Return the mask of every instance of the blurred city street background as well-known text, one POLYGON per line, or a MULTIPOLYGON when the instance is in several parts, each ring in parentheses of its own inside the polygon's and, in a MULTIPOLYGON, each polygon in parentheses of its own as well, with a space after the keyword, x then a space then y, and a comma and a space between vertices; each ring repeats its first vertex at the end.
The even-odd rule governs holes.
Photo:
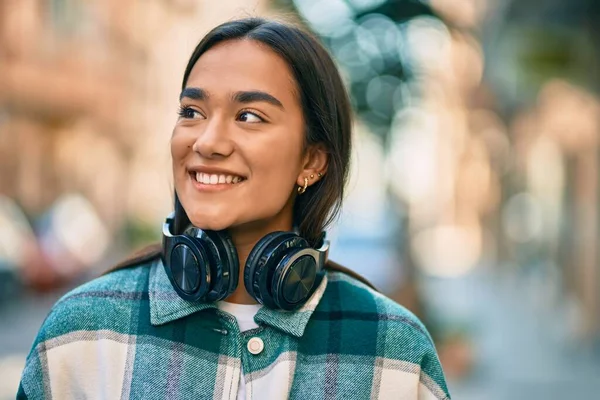
POLYGON ((383 292, 421 317, 435 340, 453 399, 596 399, 600 397, 600 265, 599 261, 600 129, 600 2, 593 0, 111 0, 0 0, 0 399, 14 398, 24 361, 36 333, 53 303, 69 289, 97 276, 138 247, 160 239, 161 223, 172 208, 172 189, 169 138, 176 119, 180 83, 188 56, 204 33, 217 24, 239 16, 277 16, 300 23, 320 37, 338 63, 350 91, 356 114, 352 175, 342 216, 329 232, 332 243, 331 258, 367 277, 383 292))

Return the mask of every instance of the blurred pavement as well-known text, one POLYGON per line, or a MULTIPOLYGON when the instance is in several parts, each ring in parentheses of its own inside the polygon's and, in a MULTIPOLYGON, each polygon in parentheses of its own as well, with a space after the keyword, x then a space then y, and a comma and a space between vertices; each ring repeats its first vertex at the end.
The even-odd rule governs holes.
POLYGON ((476 322, 473 337, 476 359, 473 376, 462 382, 449 382, 450 390, 454 399, 469 400, 484 400, 587 399, 600 399, 600 353, 591 346, 586 349, 576 337, 573 327, 578 316, 567 300, 554 295, 547 285, 540 285, 540 276, 525 277, 488 268, 482 268, 465 277, 435 283, 436 296, 450 301, 459 297, 468 298, 471 306, 470 318, 476 322))

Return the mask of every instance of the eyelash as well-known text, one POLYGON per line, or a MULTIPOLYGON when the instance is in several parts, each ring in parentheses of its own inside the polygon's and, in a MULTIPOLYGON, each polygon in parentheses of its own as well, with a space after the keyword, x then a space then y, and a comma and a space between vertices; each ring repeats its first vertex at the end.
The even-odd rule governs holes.
POLYGON ((187 113, 190 112, 200 113, 198 111, 188 106, 186 106, 180 105, 178 112, 178 116, 181 118, 190 119, 193 117, 189 117, 187 113))
MULTIPOLYGON (((254 116, 259 119, 260 123, 263 123, 267 121, 257 113, 249 110, 241 110, 238 114, 236 118, 239 118, 241 115, 246 114, 250 114, 254 116)), ((258 122, 253 122, 256 123, 258 122)))
MULTIPOLYGON (((200 112, 188 106, 180 105, 178 112, 178 115, 180 118, 191 119, 194 117, 189 117, 189 112, 198 113, 202 115, 200 112)), ((241 115, 246 114, 250 114, 254 116, 259 119, 260 122, 263 123, 267 121, 257 113, 249 110, 241 110, 239 114, 238 114, 236 118, 239 118, 241 115)))

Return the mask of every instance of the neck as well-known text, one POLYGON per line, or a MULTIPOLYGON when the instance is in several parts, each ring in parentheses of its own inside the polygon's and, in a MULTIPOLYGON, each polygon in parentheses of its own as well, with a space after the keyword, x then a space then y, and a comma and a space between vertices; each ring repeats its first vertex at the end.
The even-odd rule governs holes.
POLYGON ((256 304, 257 302, 246 290, 244 282, 244 273, 246 262, 250 253, 259 240, 268 234, 275 231, 292 231, 292 222, 291 217, 277 220, 262 224, 251 224, 254 226, 241 226, 229 229, 229 233, 236 248, 239 260, 239 279, 237 288, 225 301, 232 303, 245 304, 256 304))

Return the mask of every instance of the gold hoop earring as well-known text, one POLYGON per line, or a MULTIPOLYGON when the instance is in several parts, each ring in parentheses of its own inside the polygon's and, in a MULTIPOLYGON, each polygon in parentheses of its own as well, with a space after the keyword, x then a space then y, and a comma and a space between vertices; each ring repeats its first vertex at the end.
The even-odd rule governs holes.
POLYGON ((304 186, 302 187, 299 186, 298 189, 297 188, 299 194, 303 194, 306 190, 308 185, 308 178, 304 177, 304 186))
POLYGON ((323 174, 319 172, 317 174, 319 178, 323 176, 323 174))

